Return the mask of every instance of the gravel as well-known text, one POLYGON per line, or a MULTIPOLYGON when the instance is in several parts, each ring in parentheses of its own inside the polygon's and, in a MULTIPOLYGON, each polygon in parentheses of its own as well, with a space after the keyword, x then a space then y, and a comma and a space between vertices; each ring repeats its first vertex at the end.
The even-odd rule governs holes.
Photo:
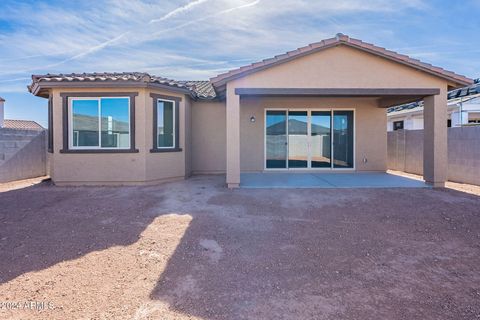
POLYGON ((46 182, 0 193, 0 319, 426 319, 480 319, 480 197, 456 190, 414 189, 246 189, 228 190, 223 187, 224 176, 199 176, 185 181, 142 187, 57 187, 46 182), (18 307, 12 310, 12 301, 18 307))

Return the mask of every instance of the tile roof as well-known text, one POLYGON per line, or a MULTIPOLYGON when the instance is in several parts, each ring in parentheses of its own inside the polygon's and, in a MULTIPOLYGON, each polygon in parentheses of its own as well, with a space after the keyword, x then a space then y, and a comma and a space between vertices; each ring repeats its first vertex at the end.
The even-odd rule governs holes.
MULTIPOLYGON (((449 91, 447 97, 449 101, 460 98, 467 97, 473 95, 480 95, 480 79, 476 79, 472 85, 457 89, 449 91)), ((404 104, 392 107, 387 109, 387 113, 392 113, 407 110, 415 109, 419 108, 423 108, 423 100, 415 102, 404 104)))
POLYGON ((209 81, 180 81, 178 82, 183 83, 192 90, 196 93, 197 97, 205 99, 214 99, 216 96, 216 92, 211 82, 209 81))
POLYGON ((309 54, 325 49, 339 45, 345 45, 359 49, 421 70, 433 74, 437 76, 462 85, 467 85, 473 82, 472 79, 466 77, 433 65, 421 61, 396 52, 361 41, 339 33, 336 37, 324 40, 287 52, 283 54, 238 68, 216 76, 210 79, 215 87, 220 86, 231 80, 253 72, 259 71, 272 66, 309 54))
POLYGON ((144 72, 127 72, 115 73, 82 73, 60 74, 32 75, 32 84, 28 87, 30 92, 33 92, 33 87, 39 84, 65 82, 71 83, 74 82, 118 82, 134 82, 156 84, 164 85, 170 87, 183 89, 192 94, 194 98, 212 99, 216 97, 215 91, 209 81, 178 81, 162 77, 155 76, 144 72))
POLYGON ((5 118, 3 127, 6 128, 14 129, 35 130, 44 130, 44 129, 41 125, 34 121, 28 120, 22 120, 6 119, 5 118))

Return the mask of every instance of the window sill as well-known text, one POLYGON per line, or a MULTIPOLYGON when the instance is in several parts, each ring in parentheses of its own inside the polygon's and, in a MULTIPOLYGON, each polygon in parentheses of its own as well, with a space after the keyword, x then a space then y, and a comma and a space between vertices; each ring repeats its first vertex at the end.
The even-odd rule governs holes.
POLYGON ((165 149, 157 148, 153 148, 155 149, 150 149, 150 152, 153 153, 159 153, 176 152, 181 152, 182 150, 182 148, 163 148, 165 149))
POLYGON ((69 153, 86 154, 90 154, 107 153, 105 154, 114 153, 137 153, 140 151, 137 149, 62 149, 61 148, 60 153, 69 153))

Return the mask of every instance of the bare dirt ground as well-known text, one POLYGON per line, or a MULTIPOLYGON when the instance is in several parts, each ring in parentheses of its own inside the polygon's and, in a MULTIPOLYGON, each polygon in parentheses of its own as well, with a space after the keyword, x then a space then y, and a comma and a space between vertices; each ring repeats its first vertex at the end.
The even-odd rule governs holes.
POLYGON ((42 183, 0 193, 0 319, 480 319, 480 197, 455 190, 413 189, 252 189, 228 190, 223 187, 224 176, 207 176, 158 186, 142 187, 58 187, 42 183))
MULTIPOLYGON (((480 196, 480 186, 473 185, 469 184, 459 183, 455 182, 447 181, 445 185, 446 188, 475 195, 480 196)), ((401 176, 423 181, 423 177, 419 175, 402 172, 400 171, 388 170, 388 173, 401 176)))

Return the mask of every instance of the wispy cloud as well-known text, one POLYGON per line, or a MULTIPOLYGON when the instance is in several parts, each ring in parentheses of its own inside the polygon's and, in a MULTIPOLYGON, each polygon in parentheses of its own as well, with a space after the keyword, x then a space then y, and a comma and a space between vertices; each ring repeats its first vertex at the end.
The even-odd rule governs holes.
POLYGON ((220 72, 332 36, 339 31, 368 41, 393 48, 438 62, 443 62, 447 57, 476 49, 474 45, 464 45, 453 48, 440 37, 421 42, 419 35, 412 37, 410 28, 415 31, 424 25, 424 17, 435 8, 426 0, 375 0, 367 1, 347 0, 325 1, 293 0, 164 0, 160 2, 123 0, 88 0, 73 3, 54 0, 24 4, 11 0, 4 0, 0 6, 2 13, 0 20, 0 41, 2 45, 2 53, 0 57, 0 91, 15 90, 15 86, 24 90, 32 73, 111 71, 145 71, 168 77, 180 79, 206 79, 220 72), (438 53, 446 52, 444 57, 438 53))

